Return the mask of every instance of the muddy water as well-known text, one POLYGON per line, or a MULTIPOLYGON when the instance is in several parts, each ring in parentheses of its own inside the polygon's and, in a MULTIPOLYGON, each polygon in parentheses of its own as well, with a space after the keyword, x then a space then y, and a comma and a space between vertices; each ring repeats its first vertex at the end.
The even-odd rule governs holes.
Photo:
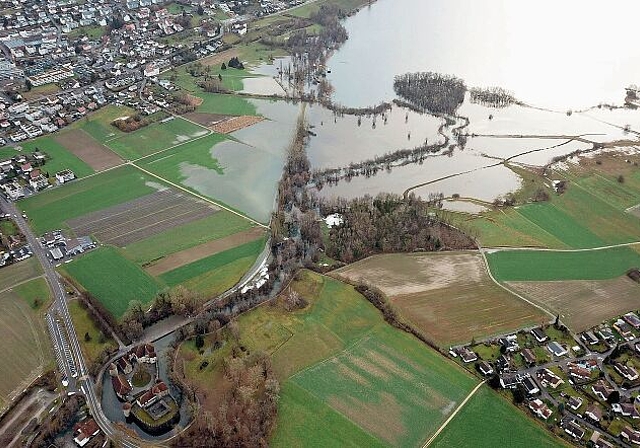
POLYGON ((349 39, 329 61, 329 78, 335 88, 335 101, 350 106, 366 106, 394 98, 392 84, 395 75, 411 71, 433 71, 453 74, 465 79, 470 86, 501 86, 514 92, 517 97, 527 103, 563 111, 568 108, 579 109, 604 102, 620 103, 624 97, 624 87, 638 82, 637 75, 640 71, 640 55, 635 28, 626 24, 627 18, 640 16, 640 2, 633 0, 620 0, 613 3, 575 0, 526 2, 505 0, 379 0, 346 21, 349 39))

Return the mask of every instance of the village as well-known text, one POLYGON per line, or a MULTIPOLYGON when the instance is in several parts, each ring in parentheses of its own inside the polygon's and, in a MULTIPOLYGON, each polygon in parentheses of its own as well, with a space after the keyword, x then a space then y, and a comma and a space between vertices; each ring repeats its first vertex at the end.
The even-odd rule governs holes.
POLYGON ((489 385, 510 397, 514 403, 529 410, 533 416, 542 420, 550 429, 574 443, 590 442, 595 448, 606 448, 621 445, 640 445, 640 349, 640 318, 635 312, 630 312, 574 336, 558 319, 551 325, 528 329, 464 346, 452 347, 449 353, 455 360, 487 381, 489 385))
POLYGON ((245 34, 248 20, 304 3, 300 0, 286 2, 256 1, 217 2, 209 1, 169 2, 157 0, 131 0, 127 1, 105 0, 85 2, 81 4, 71 1, 54 1, 42 6, 38 1, 2 1, 2 10, 11 11, 0 20, 0 140, 0 145, 11 144, 55 132, 107 104, 128 105, 146 116, 169 104, 159 98, 155 101, 141 101, 141 94, 147 82, 158 83, 157 75, 174 67, 209 55, 219 50, 222 44, 219 39, 225 31, 245 34))

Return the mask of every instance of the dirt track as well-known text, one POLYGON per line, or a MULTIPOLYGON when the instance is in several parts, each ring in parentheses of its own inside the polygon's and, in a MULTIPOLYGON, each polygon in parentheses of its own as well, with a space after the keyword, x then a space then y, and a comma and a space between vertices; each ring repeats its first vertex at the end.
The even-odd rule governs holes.
POLYGON ((254 227, 254 228, 219 239, 208 242, 167 256, 155 263, 144 268, 151 276, 157 276, 169 271, 201 259, 232 248, 242 244, 250 242, 264 236, 264 229, 254 227))
POLYGON ((99 171, 116 166, 122 163, 122 159, 117 155, 106 147, 95 140, 82 130, 78 129, 58 134, 53 139, 66 148, 96 171, 99 171))

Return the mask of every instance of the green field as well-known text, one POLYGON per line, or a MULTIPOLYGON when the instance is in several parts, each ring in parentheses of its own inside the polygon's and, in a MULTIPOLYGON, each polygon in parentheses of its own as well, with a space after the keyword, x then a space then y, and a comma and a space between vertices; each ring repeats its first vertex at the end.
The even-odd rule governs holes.
POLYGON ((126 134, 110 124, 117 118, 134 115, 135 111, 128 107, 108 105, 88 115, 69 126, 70 129, 82 129, 99 142, 104 143, 110 139, 126 134))
MULTIPOLYGON (((264 237, 250 242, 199 260, 173 270, 159 276, 167 285, 174 286, 185 283, 196 282, 204 276, 210 276, 219 270, 232 263, 246 259, 251 261, 247 269, 264 249, 265 241, 264 237)), ((197 289, 202 291, 202 287, 197 289)), ((240 276, 245 273, 243 271, 240 276)))
POLYGON ((248 100, 235 95, 218 94, 210 93, 200 92, 196 95, 203 99, 203 103, 197 108, 196 112, 229 115, 258 115, 256 107, 248 100))
POLYGON ((157 180, 148 176, 131 166, 124 166, 63 187, 44 192, 21 201, 20 206, 28 213, 32 227, 38 235, 50 230, 67 228, 65 221, 74 218, 143 196, 158 191, 152 185, 159 185, 157 180))
MULTIPOLYGON (((274 446, 415 446, 424 442, 428 437, 473 387, 474 379, 456 366, 411 336, 387 325, 378 311, 349 285, 303 270, 292 286, 309 304, 302 310, 286 313, 279 304, 264 305, 239 317, 240 344, 250 352, 265 351, 271 355, 274 370, 282 385, 277 426, 270 442, 274 446)), ((216 351, 205 350, 211 340, 207 337, 204 353, 199 354, 190 340, 181 349, 188 378, 200 385, 200 389, 216 387, 222 367, 222 360, 230 351, 231 343, 216 351), (203 360, 209 361, 208 367, 200 368, 203 360)))
POLYGON ((69 301, 68 308, 74 324, 75 330, 83 352, 86 358, 91 362, 96 359, 101 352, 105 349, 117 348, 115 342, 107 335, 101 340, 100 330, 96 326, 87 312, 77 300, 69 301), (91 336, 89 342, 84 338, 87 333, 91 336))
POLYGON ((510 281, 541 281, 564 280, 599 280, 610 279, 622 276, 629 268, 640 266, 640 254, 627 246, 609 249, 578 252, 560 252, 527 250, 517 251, 501 251, 487 254, 492 274, 499 282, 510 281))
POLYGON ((333 447, 337 448, 348 447, 383 447, 387 446, 378 439, 366 432, 342 414, 328 406, 321 400, 297 385, 293 382, 286 382, 282 387, 278 412, 279 424, 270 443, 271 447, 313 446, 313 441, 318 441, 322 447, 333 447))
POLYGON ((138 266, 121 255, 115 247, 101 247, 82 256, 72 262, 63 266, 62 270, 71 276, 86 290, 102 302, 106 309, 112 313, 116 318, 121 318, 128 308, 130 301, 137 300, 144 304, 150 302, 162 288, 160 284, 147 274, 138 266))
POLYGON ((219 174, 223 174, 223 169, 219 164, 217 159, 212 156, 213 149, 215 145, 225 140, 225 136, 218 134, 212 134, 194 141, 188 142, 159 154, 148 157, 138 163, 147 170, 151 171, 172 182, 179 183, 185 179, 181 171, 181 164, 186 163, 193 165, 198 165, 215 171, 219 174))
POLYGON ((205 129, 197 125, 180 118, 171 121, 155 123, 138 130, 107 141, 106 145, 124 159, 133 160, 186 142, 205 135, 209 132, 205 129))
POLYGON ((518 212, 531 222, 544 229, 548 232, 571 248, 585 248, 601 246, 607 244, 605 242, 588 229, 584 227, 575 219, 562 211, 553 204, 547 203, 538 203, 524 206, 517 209, 518 212))
MULTIPOLYGON (((214 79, 219 79, 219 75, 222 76, 222 85, 226 90, 237 91, 243 90, 244 85, 242 80, 249 77, 257 77, 246 70, 241 70, 230 68, 222 70, 220 65, 211 66, 208 76, 214 79)), ((192 93, 198 93, 203 92, 197 83, 204 80, 204 75, 197 77, 192 76, 187 70, 188 66, 182 66, 174 72, 170 71, 163 74, 162 78, 167 79, 171 79, 175 76, 174 84, 192 93)))
POLYGON ((26 260, 0 268, 0 291, 8 288, 12 286, 38 276, 42 274, 42 269, 36 257, 32 257, 26 260))
POLYGON ((550 434, 541 423, 536 422, 514 407, 486 386, 483 386, 462 409, 435 440, 431 446, 437 448, 462 447, 466 448, 477 447, 508 447, 512 448, 547 447, 564 447, 569 446, 559 439, 550 434))
POLYGON ((72 170, 79 178, 84 177, 95 172, 93 169, 60 144, 50 137, 41 137, 37 139, 28 141, 21 144, 23 151, 31 152, 37 150, 44 152, 50 157, 41 169, 47 172, 52 176, 57 172, 67 168, 72 170))
POLYGON ((130 259, 142 265, 152 261, 157 260, 166 255, 186 249, 248 229, 252 226, 251 222, 237 215, 223 210, 221 210, 208 217, 177 227, 167 230, 159 234, 143 239, 124 248, 123 253, 130 259))
POLYGON ((28 303, 31 308, 36 310, 42 308, 46 309, 47 305, 52 298, 51 291, 48 284, 44 278, 36 278, 32 280, 14 287, 13 290, 17 295, 28 303))

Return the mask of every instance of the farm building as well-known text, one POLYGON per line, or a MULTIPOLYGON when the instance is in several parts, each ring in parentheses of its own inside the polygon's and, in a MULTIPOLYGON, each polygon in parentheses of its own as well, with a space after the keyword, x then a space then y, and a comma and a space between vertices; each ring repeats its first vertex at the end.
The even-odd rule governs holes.
POLYGON ((56 261, 61 260, 63 257, 62 251, 57 247, 56 247, 52 249, 51 248, 50 253, 51 257, 56 261))

